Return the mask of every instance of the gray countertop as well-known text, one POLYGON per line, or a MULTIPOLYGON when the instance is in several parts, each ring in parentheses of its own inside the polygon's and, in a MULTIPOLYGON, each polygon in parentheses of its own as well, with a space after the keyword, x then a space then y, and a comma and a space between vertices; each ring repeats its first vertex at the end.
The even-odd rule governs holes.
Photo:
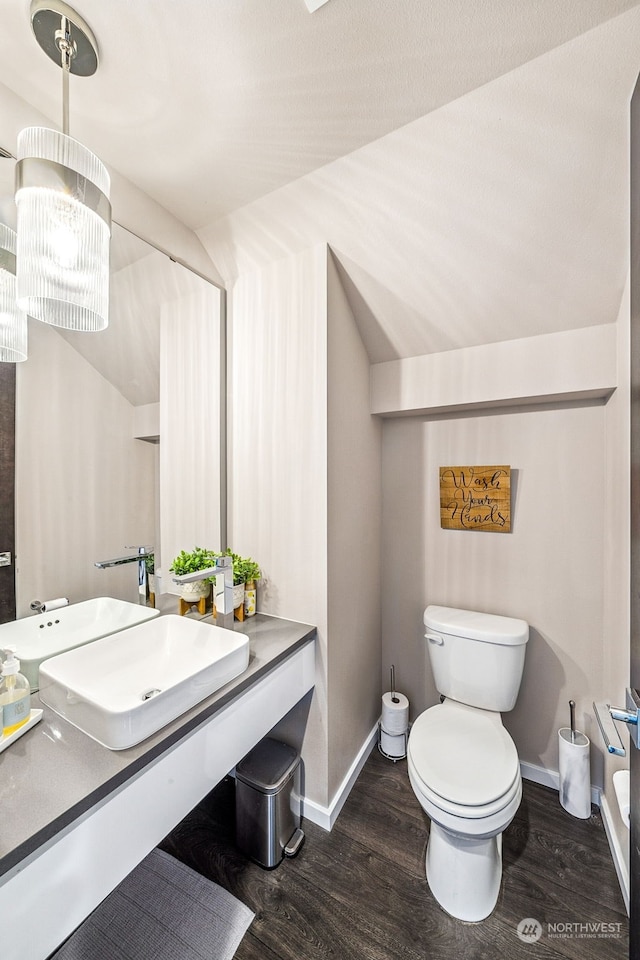
MULTIPOLYGON (((145 767, 151 763, 265 675, 315 637, 316 627, 261 614, 240 622, 236 621, 235 629, 250 636, 250 661, 247 671, 141 743, 122 751, 112 751, 100 745, 41 703, 37 694, 32 694, 32 708, 43 708, 43 719, 0 754, 0 884, 3 876, 145 767)), ((166 595, 161 598, 161 613, 176 613, 177 598, 166 595)), ((215 622, 209 617, 187 614, 207 622, 215 622)))

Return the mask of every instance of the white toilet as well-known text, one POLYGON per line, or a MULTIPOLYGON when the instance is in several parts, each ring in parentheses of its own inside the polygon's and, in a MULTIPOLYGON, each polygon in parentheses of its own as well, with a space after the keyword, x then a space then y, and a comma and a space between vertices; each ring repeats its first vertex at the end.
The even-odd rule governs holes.
POLYGON ((502 724, 501 713, 514 708, 520 686, 529 631, 526 621, 453 608, 430 605, 424 612, 425 635, 436 687, 446 699, 422 713, 412 725, 407 751, 409 779, 417 798, 431 822, 426 858, 426 879, 437 902, 452 916, 465 921, 478 922, 491 915, 499 894, 502 870, 501 836, 518 809, 523 791, 516 747, 502 724))

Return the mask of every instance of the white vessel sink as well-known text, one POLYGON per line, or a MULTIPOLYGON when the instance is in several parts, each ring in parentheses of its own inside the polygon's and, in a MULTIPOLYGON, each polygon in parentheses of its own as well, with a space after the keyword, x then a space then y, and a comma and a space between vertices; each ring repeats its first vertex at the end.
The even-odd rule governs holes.
POLYGON ((156 617, 160 611, 139 604, 108 597, 101 597, 69 605, 50 612, 27 617, 8 623, 0 625, 0 650, 7 645, 16 646, 16 655, 21 663, 21 671, 29 681, 33 692, 38 689, 38 674, 40 663, 48 658, 156 617))
POLYGON ((176 615, 167 615, 46 660, 40 667, 40 698, 49 707, 95 740, 112 750, 124 749, 142 741, 245 671, 249 662, 249 639, 247 635, 176 615))

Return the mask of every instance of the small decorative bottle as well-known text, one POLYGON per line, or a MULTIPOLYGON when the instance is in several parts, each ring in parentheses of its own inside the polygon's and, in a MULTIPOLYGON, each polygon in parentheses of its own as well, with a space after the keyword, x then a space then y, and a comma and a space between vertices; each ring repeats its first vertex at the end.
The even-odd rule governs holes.
POLYGON ((4 736, 8 736, 29 720, 30 716, 30 683, 23 675, 19 673, 20 663, 15 657, 15 647, 6 647, 5 651, 7 658, 2 665, 2 680, 0 684, 0 707, 2 712, 4 736))
POLYGON ((244 613, 245 617, 249 617, 255 615, 256 611, 256 584, 255 580, 249 580, 245 583, 244 602, 244 613))

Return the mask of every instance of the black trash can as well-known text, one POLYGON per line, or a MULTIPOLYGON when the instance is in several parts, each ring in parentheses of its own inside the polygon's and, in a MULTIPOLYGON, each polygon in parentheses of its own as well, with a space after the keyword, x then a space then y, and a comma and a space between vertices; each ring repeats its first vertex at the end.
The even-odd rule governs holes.
POLYGON ((298 851, 304 838, 300 825, 300 756, 293 747, 268 737, 258 743, 236 766, 236 842, 239 849, 248 857, 269 870, 278 865, 285 855, 292 856, 298 851))

